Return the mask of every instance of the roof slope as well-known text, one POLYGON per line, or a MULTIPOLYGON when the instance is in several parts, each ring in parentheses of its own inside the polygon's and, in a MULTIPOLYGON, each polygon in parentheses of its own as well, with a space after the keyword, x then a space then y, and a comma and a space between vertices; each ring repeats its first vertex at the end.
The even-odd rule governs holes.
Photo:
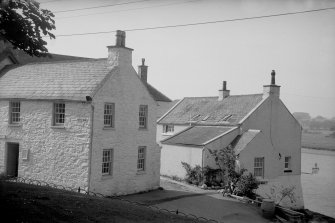
POLYGON ((189 97, 185 98, 172 110, 164 117, 158 122, 161 124, 184 124, 195 123, 198 125, 235 125, 247 115, 262 99, 263 94, 253 94, 249 95, 243 95, 229 96, 222 100, 223 101, 218 101, 218 97, 189 97))
POLYGON ((233 127, 211 126, 193 126, 181 132, 180 133, 173 136, 162 141, 161 142, 162 144, 175 145, 179 145, 186 146, 184 145, 193 146, 203 146, 207 144, 205 143, 219 136, 229 132, 229 131, 234 129, 237 127, 233 127))
POLYGON ((87 95, 91 95, 96 86, 100 83, 109 72, 107 68, 107 64, 105 59, 94 60, 90 59, 89 60, 42 63, 22 65, 17 65, 8 70, 0 79, 0 98, 15 98, 38 99, 56 99, 79 100, 85 100, 87 95))
POLYGON ((13 47, 9 46, 7 46, 2 49, 0 49, 0 57, 9 53, 13 55, 20 65, 21 64, 33 63, 44 62, 63 61, 75 60, 84 59, 90 59, 88 58, 73 56, 63 55, 59 54, 55 54, 49 53, 47 56, 43 57, 30 56, 25 52, 21 50, 17 49, 13 49, 13 47))
POLYGON ((236 155, 238 155, 242 150, 246 148, 246 147, 260 132, 260 130, 255 130, 249 129, 249 130, 245 132, 237 139, 235 143, 236 143, 233 147, 236 155))
POLYGON ((166 96, 160 92, 148 83, 144 83, 146 86, 149 92, 156 101, 168 102, 172 102, 173 101, 166 96))

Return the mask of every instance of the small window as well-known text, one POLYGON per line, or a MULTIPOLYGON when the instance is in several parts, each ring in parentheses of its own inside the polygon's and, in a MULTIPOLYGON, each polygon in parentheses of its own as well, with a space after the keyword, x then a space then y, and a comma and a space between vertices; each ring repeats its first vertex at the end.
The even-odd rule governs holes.
POLYGON ((102 159, 102 175, 112 175, 113 159, 113 149, 105 149, 103 150, 102 159))
POLYGON ((260 177, 264 178, 264 157, 256 157, 254 160, 254 176, 256 177, 260 177))
POLYGON ((174 131, 174 125, 163 125, 163 133, 173 133, 174 131))
POLYGON ((291 156, 285 156, 284 165, 284 170, 291 170, 291 156))
POLYGON ((107 127, 114 128, 115 109, 115 107, 114 103, 105 103, 104 108, 104 127, 107 127))
POLYGON ((10 102, 10 124, 16 124, 20 123, 20 102, 12 102, 14 101, 10 102))
POLYGON ((54 103, 54 119, 53 124, 56 126, 60 126, 64 125, 65 119, 65 103, 54 103))
POLYGON ((139 110, 139 128, 143 129, 147 129, 147 125, 148 111, 148 106, 146 105, 140 105, 139 110))
POLYGON ((145 159, 146 147, 144 146, 142 146, 138 148, 138 154, 137 169, 139 171, 144 171, 145 169, 145 159))

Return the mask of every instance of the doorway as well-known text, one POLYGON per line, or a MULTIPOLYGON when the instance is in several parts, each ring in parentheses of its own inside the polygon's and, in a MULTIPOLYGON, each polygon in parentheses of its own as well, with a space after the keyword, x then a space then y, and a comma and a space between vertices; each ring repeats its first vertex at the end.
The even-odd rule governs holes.
POLYGON ((17 143, 9 143, 8 141, 7 146, 7 155, 6 170, 7 176, 13 177, 17 177, 18 175, 19 154, 19 144, 17 143))

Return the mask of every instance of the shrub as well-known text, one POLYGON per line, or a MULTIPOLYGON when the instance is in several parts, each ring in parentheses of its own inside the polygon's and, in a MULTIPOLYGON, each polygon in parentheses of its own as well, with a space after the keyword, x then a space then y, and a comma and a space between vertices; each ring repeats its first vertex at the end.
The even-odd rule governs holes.
POLYGON ((251 173, 247 174, 243 174, 239 176, 236 182, 235 187, 234 194, 241 196, 246 196, 250 198, 254 197, 254 195, 253 191, 258 188, 258 187, 260 183, 251 173))
POLYGON ((193 169, 188 163, 182 162, 181 162, 183 167, 185 168, 186 172, 186 179, 185 177, 186 182, 193 184, 198 185, 203 183, 203 173, 202 168, 198 165, 196 165, 193 169))

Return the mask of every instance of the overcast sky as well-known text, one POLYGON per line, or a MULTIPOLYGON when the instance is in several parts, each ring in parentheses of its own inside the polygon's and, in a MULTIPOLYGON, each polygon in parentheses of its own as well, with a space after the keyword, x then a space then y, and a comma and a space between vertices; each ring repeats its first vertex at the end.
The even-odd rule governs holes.
MULTIPOLYGON (((309 113, 313 116, 320 115, 330 118, 335 116, 335 9, 301 14, 192 26, 127 32, 126 46, 134 49, 133 64, 135 70, 144 56, 149 67, 148 82, 172 99, 179 99, 189 96, 217 96, 223 80, 227 80, 227 85, 232 95, 262 93, 264 83, 269 85, 271 70, 276 70, 276 83, 281 86, 281 98, 291 112, 303 111, 309 113)), ((331 7, 335 7, 335 0, 226 0, 85 0, 40 0, 41 6, 55 12, 60 11, 115 4, 113 6, 55 13, 56 35, 99 32, 192 23, 232 19, 310 10, 331 7)), ((115 32, 105 34, 73 36, 58 36, 56 40, 48 41, 48 50, 53 53, 95 58, 107 57, 107 45, 115 45, 115 32)))

